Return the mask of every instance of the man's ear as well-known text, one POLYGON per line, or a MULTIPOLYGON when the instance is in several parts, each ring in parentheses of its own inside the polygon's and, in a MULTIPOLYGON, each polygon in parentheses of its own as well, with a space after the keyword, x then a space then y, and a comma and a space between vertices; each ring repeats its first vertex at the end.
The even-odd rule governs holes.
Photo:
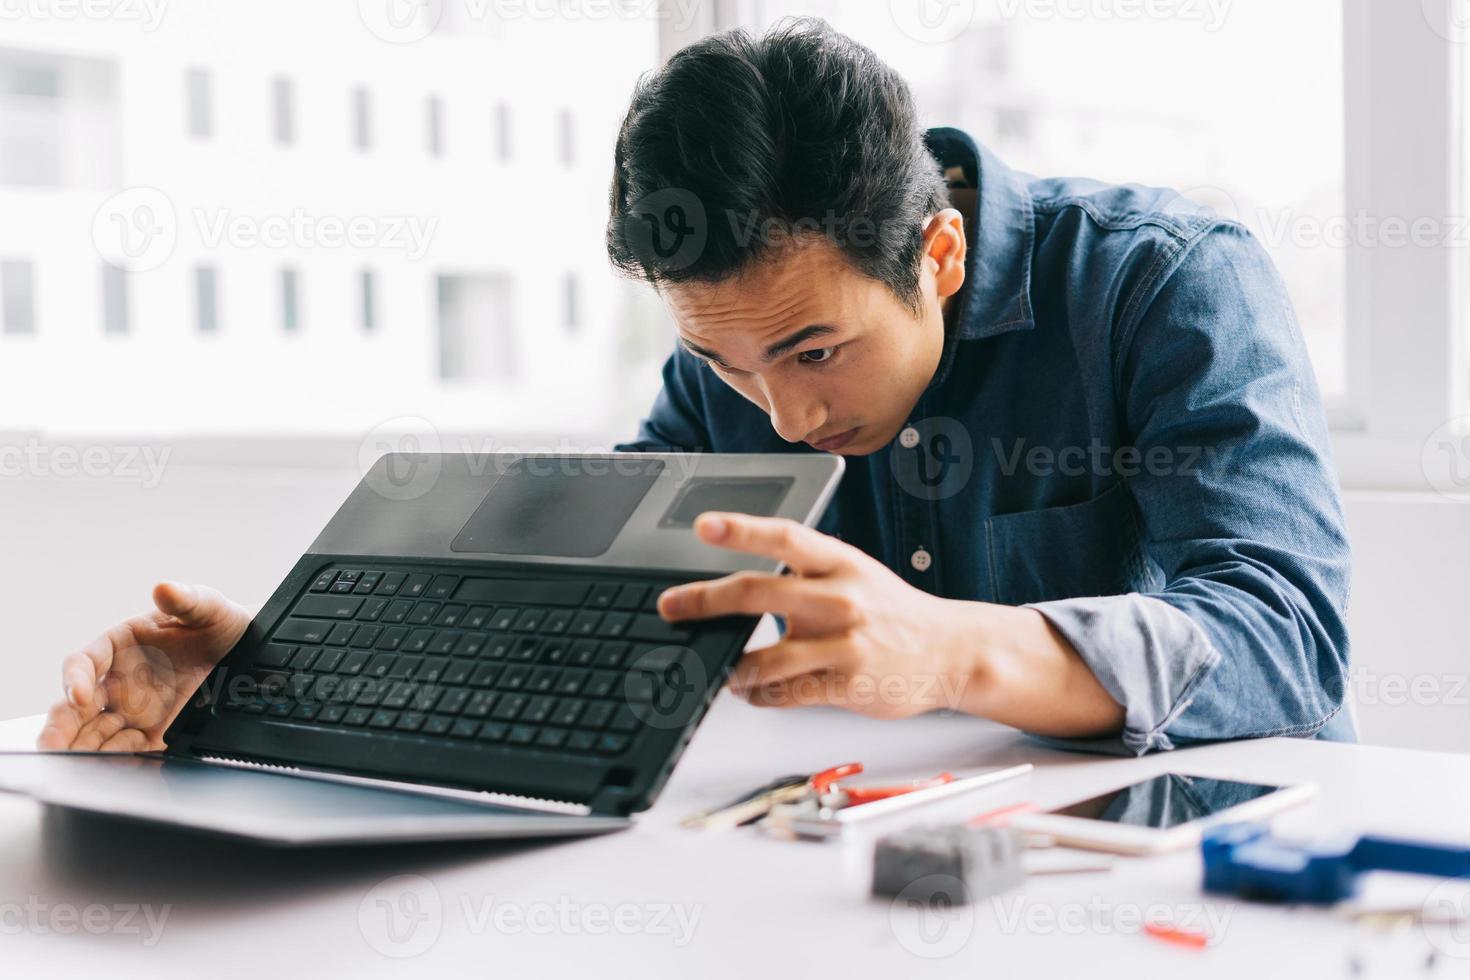
POLYGON ((967 244, 962 213, 955 208, 946 208, 936 213, 927 220, 923 233, 923 255, 926 262, 933 261, 937 295, 941 300, 958 292, 964 283, 967 244))

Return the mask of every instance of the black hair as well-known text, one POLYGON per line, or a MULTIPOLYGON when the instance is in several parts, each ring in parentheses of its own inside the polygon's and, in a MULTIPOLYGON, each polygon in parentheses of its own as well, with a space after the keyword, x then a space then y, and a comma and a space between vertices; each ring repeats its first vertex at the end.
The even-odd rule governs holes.
POLYGON ((654 283, 723 282, 769 255, 780 244, 824 240, 834 243, 856 271, 886 285, 896 297, 917 312, 923 219, 949 204, 939 165, 927 149, 907 83, 870 50, 816 18, 786 19, 757 39, 742 29, 714 34, 680 50, 660 70, 639 80, 617 139, 606 240, 610 260, 621 273, 654 283))

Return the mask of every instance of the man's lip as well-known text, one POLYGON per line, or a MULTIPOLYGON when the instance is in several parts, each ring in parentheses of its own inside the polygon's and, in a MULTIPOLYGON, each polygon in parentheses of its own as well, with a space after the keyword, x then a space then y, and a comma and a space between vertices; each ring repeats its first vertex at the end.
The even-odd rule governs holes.
POLYGON ((839 450, 849 443, 857 432, 857 428, 852 428, 835 436, 816 442, 807 443, 819 451, 832 453, 839 450))

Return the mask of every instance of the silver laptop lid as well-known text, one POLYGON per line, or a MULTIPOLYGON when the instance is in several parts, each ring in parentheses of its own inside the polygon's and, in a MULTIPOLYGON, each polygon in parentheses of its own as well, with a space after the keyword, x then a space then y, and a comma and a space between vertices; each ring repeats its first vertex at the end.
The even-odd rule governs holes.
POLYGON ((729 510, 814 523, 835 490, 844 463, 840 457, 821 454, 732 455, 641 453, 560 455, 509 453, 461 454, 394 453, 380 458, 314 542, 311 551, 318 554, 464 559, 717 573, 771 569, 770 561, 704 545, 692 532, 693 517, 707 510, 729 510))

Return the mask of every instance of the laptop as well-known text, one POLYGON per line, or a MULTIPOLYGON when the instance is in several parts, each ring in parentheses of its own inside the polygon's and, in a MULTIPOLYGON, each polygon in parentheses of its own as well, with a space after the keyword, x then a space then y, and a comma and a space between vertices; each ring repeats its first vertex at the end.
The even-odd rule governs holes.
POLYGON ((655 599, 668 586, 747 570, 777 572, 776 562, 703 545, 691 531, 695 516, 711 509, 784 517, 814 526, 836 490, 844 461, 828 454, 392 454, 377 461, 167 731, 162 753, 0 753, 0 788, 53 805, 281 845, 582 835, 619 830, 652 804, 756 627, 752 616, 670 625, 657 616, 655 599))

